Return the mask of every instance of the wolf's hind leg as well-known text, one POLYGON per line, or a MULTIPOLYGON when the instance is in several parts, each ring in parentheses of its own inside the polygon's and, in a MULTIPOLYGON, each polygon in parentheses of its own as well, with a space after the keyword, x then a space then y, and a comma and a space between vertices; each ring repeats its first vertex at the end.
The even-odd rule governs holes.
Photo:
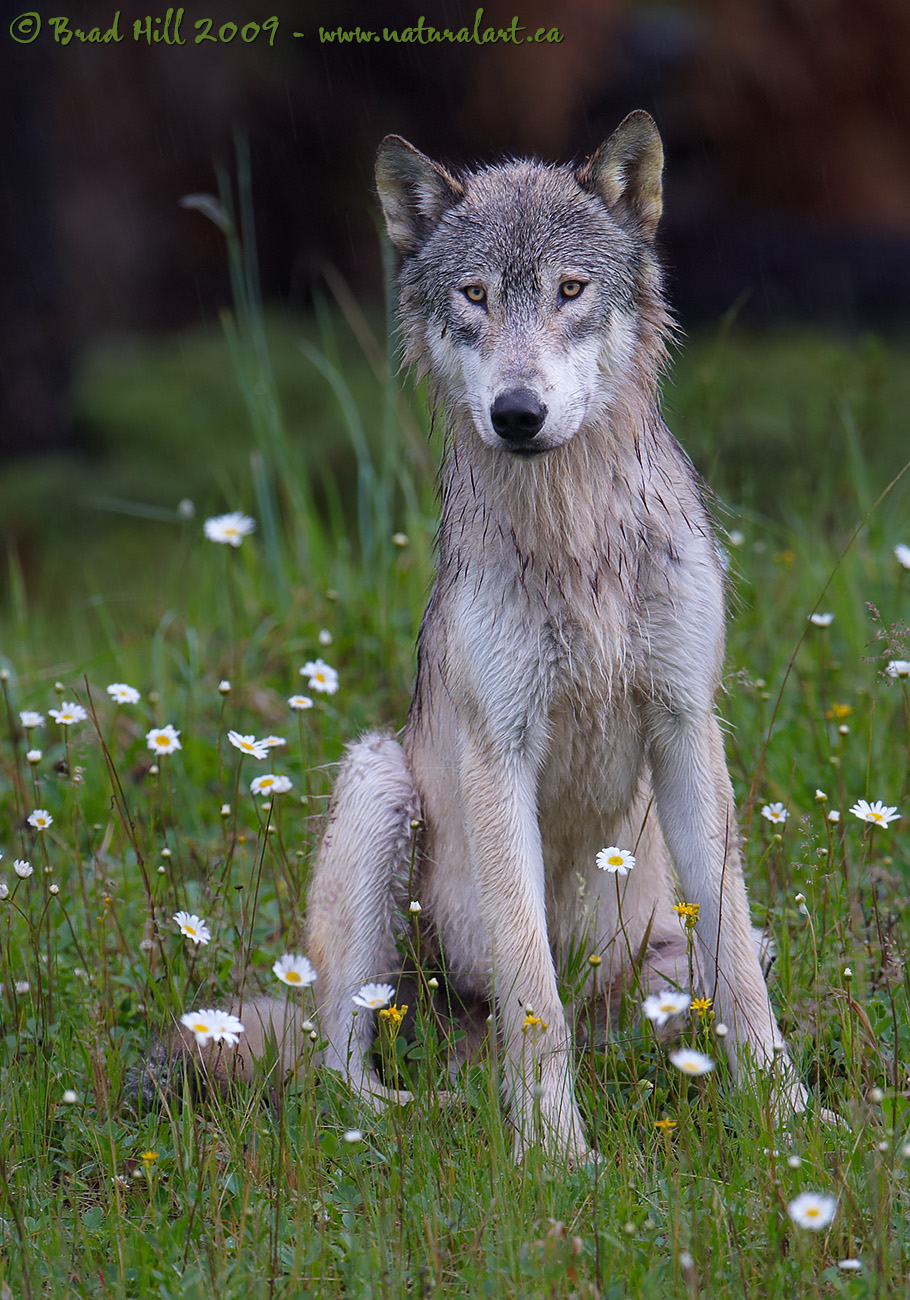
POLYGON ((376 1030, 371 1011, 357 1010, 351 998, 366 981, 397 982, 402 963, 396 948, 396 931, 406 905, 413 832, 411 822, 419 817, 418 793, 399 744, 388 735, 370 733, 349 747, 336 783, 329 819, 309 890, 307 921, 308 952, 318 972, 315 990, 322 1034, 328 1040, 323 1063, 344 1073, 355 1087, 373 1098, 403 1097, 381 1086, 368 1060, 376 1030))

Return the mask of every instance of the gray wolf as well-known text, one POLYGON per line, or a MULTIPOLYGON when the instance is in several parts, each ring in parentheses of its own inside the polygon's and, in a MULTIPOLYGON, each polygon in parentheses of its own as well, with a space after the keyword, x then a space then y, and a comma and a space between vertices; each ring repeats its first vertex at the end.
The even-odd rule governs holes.
MULTIPOLYGON (((689 950, 674 902, 699 904, 691 956, 698 991, 712 998, 734 1074, 744 1080, 772 1067, 779 1105, 803 1107, 806 1094, 791 1068, 771 1007, 749 918, 732 795, 714 703, 724 658, 723 571, 700 479, 660 417, 659 386, 670 322, 653 242, 661 210, 662 146, 652 118, 638 111, 580 168, 518 161, 453 175, 397 136, 386 137, 377 155, 377 184, 388 233, 399 257, 399 307, 405 363, 430 382, 446 417, 437 580, 419 633, 417 685, 401 740, 374 731, 349 747, 341 766, 308 897, 306 949, 319 974, 315 987, 326 1066, 339 1070, 373 1104, 406 1097, 380 1080, 371 1059, 375 1020, 351 999, 366 981, 399 981, 410 901, 420 901, 420 937, 464 1009, 493 1004, 517 1156, 536 1140, 573 1161, 589 1151, 572 1083, 572 1021, 558 994, 558 969, 581 940, 600 960, 598 989, 690 987, 689 950), (596 856, 607 845, 632 850, 637 863, 623 879, 597 868, 596 856)), ((248 1074, 273 1042, 278 1060, 291 1065, 302 1033, 293 1009, 260 1000, 240 1010, 248 1031, 235 1055, 208 1052, 201 1062, 216 1083, 248 1074)), ((198 1054, 186 1034, 181 1048, 161 1044, 141 1077, 141 1093, 150 1104, 198 1054)))
POLYGON ((662 145, 652 118, 636 111, 578 168, 516 160, 454 175, 395 135, 379 147, 376 177, 387 230, 399 258, 398 290, 404 361, 428 381, 447 414, 436 581, 420 631, 416 690, 401 740, 375 732, 350 745, 341 767, 309 894, 307 950, 314 964, 325 1060, 374 1103, 400 1095, 383 1085, 372 1066, 373 1017, 354 1013, 352 995, 364 981, 396 978, 409 901, 419 900, 421 930, 440 952, 449 982, 464 998, 491 997, 503 1050, 503 1084, 519 1154, 536 1139, 577 1161, 589 1150, 572 1085, 571 1024, 558 994, 558 964, 580 932, 601 959, 600 986, 689 984, 685 934, 673 905, 681 898, 700 907, 693 937, 697 985, 729 1028, 725 1043, 737 1079, 772 1069, 782 1104, 802 1109, 806 1094, 791 1068, 769 1000, 749 915, 732 794, 715 707, 724 654, 723 568, 699 477, 661 418, 658 390, 670 324, 653 240, 661 211, 662 145), (624 880, 598 869, 595 855, 613 844, 633 851, 638 862, 624 880), (528 1008, 536 1019, 533 1068, 528 1068, 528 1008))

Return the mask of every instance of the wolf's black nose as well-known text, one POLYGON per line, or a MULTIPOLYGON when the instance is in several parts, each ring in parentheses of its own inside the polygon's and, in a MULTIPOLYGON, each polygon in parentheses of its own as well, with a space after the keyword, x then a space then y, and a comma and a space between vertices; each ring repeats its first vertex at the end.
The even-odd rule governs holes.
POLYGON ((547 414, 547 408, 532 390, 524 388, 516 388, 502 393, 495 399, 490 409, 491 421, 494 429, 498 436, 508 442, 525 442, 534 438, 542 428, 547 414))

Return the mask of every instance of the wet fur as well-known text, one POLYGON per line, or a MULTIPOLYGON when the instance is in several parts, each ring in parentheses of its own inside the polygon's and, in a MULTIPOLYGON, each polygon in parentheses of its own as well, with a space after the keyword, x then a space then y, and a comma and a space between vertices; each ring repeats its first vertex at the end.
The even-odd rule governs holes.
MULTIPOLYGON (((365 981, 400 979, 410 896, 420 901, 421 950, 435 956, 476 1030, 487 999, 494 1009, 517 1155, 537 1139, 571 1159, 584 1159, 588 1147, 572 1084, 572 1019, 559 1000, 556 968, 580 942, 600 956, 599 990, 689 985, 685 934, 672 907, 679 897, 701 906, 693 943, 697 984, 729 1027, 726 1045, 734 1074, 743 1082, 774 1066, 779 1104, 803 1107, 805 1092, 789 1064, 763 980, 743 879, 733 799, 715 707, 724 655, 723 572, 700 480, 660 416, 659 382, 670 324, 652 240, 660 213, 661 146, 653 121, 637 112, 579 169, 519 161, 454 176, 395 136, 384 140, 377 163, 378 187, 389 233, 400 257, 399 307, 405 362, 430 381, 446 420, 437 580, 421 627, 414 701, 400 739, 374 731, 349 747, 341 766, 308 898, 307 951, 314 965, 325 1066, 339 1070, 373 1104, 405 1099, 378 1078, 372 1057, 374 1016, 355 1011, 352 996, 365 981), (531 445, 504 442, 491 420, 498 394, 528 391, 547 414, 531 445), (611 843, 634 851, 638 865, 620 881, 595 866, 596 852, 611 843), (567 276, 587 281, 576 299, 559 298, 567 276), (487 292, 482 313, 463 291, 476 282, 487 292), (529 1006, 547 1028, 525 1026, 529 1006)), ((271 1011, 261 1003, 233 1073, 249 1073, 271 1011)), ((283 1032, 282 1069, 292 1066, 294 1034, 283 1032)), ((223 1075, 226 1054, 208 1063, 223 1075)))
POLYGON ((661 142, 647 114, 633 114, 580 170, 518 161, 455 177, 395 136, 381 147, 376 176, 389 232, 400 256, 399 308, 406 363, 430 380, 447 415, 437 581, 420 631, 416 692, 401 740, 374 732, 350 747, 341 768, 308 902, 308 952, 315 965, 325 1059, 374 1102, 394 1097, 377 1078, 371 1058, 372 1016, 353 1016, 351 997, 361 983, 399 974, 414 821, 420 821, 412 895, 421 902, 420 929, 440 947, 450 982, 466 997, 492 997, 504 1050, 504 1088, 520 1151, 536 1138, 576 1159, 588 1149, 572 1086, 571 1029, 557 992, 556 965, 582 931, 602 960, 601 987, 628 981, 639 954, 638 987, 688 984, 685 937, 672 906, 680 894, 702 910, 694 936, 698 984, 731 1029, 725 1043, 737 1078, 774 1065, 784 1101, 801 1108, 805 1094, 788 1063, 763 980, 743 880, 733 799, 714 705, 724 654, 723 574, 701 481, 661 418, 658 389, 669 325, 652 238, 660 210, 661 142), (535 448, 507 447, 491 425, 491 402, 510 386, 533 391, 548 412, 535 448), (596 852, 609 843, 635 850, 638 865, 621 883, 595 866, 596 852), (560 277, 587 276, 581 302, 558 302, 560 277), (463 291, 473 280, 486 287, 485 312, 472 311, 463 291), (529 1034, 523 1023, 529 1006, 548 1026, 529 1034))

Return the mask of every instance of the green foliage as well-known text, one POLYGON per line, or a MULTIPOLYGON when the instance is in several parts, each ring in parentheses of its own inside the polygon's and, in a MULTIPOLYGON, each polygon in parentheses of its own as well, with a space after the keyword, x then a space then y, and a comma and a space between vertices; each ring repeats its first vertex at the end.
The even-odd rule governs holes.
MULTIPOLYGON (((246 1091, 138 1112, 128 1078, 152 1037, 190 1007, 225 1006, 242 985, 275 992, 272 961, 299 946, 307 874, 340 749, 362 726, 403 722, 413 669, 413 640, 432 572, 433 505, 429 457, 371 327, 335 285, 347 322, 324 307, 305 325, 263 320, 241 240, 234 249, 236 310, 223 343, 196 337, 91 359, 79 399, 99 459, 70 476, 27 467, 9 527, 37 529, 30 501, 50 490, 48 541, 11 569, 0 649, 0 844, 9 896, 0 903, 0 1062, 6 1120, 0 1131, 0 1284, 15 1296, 182 1297, 681 1297, 699 1294, 862 1297, 897 1293, 908 1271, 908 1008, 905 939, 910 892, 910 699, 884 665, 905 658, 909 576, 892 554, 908 512, 905 481, 863 519, 903 463, 904 351, 900 346, 724 335, 693 341, 670 392, 670 420, 725 501, 733 611, 724 712, 756 920, 767 921, 778 947, 772 993, 798 1068, 843 1125, 822 1124, 817 1107, 775 1131, 768 1096, 735 1087, 724 1065, 702 1080, 683 1079, 629 997, 609 1038, 593 1020, 579 1036, 578 1090, 601 1161, 573 1170, 534 1151, 516 1168, 489 1044, 446 1091, 441 1085, 459 1031, 433 1010, 426 982, 415 981, 410 1023, 384 1043, 385 1065, 416 1091, 412 1106, 367 1112, 336 1076, 317 1073, 309 1037, 286 1088, 262 1073, 246 1091), (260 528, 237 549, 205 541, 199 520, 176 511, 185 496, 209 513, 241 507, 256 515, 260 528), (831 1229, 813 1235, 790 1222, 786 1205, 805 1188, 839 1198, 831 1229), (18 711, 53 707, 78 699, 87 721, 23 730, 18 711), (861 796, 898 806, 902 816, 887 829, 865 826, 847 810, 861 796), (322 655, 341 673, 337 695, 310 691, 300 666, 322 655), (228 744, 228 729, 286 740, 259 764, 228 744), (290 776, 294 790, 267 803, 249 793, 250 778, 270 769, 290 776), (170 919, 179 908, 205 916, 212 942, 191 946, 170 919), (146 731, 169 722, 180 728, 181 751, 150 754, 146 731), (117 706, 104 689, 113 680, 137 685, 141 702, 117 706), (25 820, 35 807, 49 810, 54 824, 38 833, 25 820), (778 800, 790 816, 776 827, 759 810, 778 800), (836 616, 828 628, 806 622, 817 603, 836 616), (315 706, 295 713, 286 701, 302 692, 315 706), (31 877, 14 874, 15 858, 32 863, 31 877), (836 1267, 859 1255, 859 1274, 836 1267)), ((685 1040, 721 1060, 710 1012, 682 1030, 685 1040)), ((585 980, 588 954, 582 936, 567 961, 566 1000, 585 980)), ((207 209, 234 239, 234 217, 225 188, 207 209)))

